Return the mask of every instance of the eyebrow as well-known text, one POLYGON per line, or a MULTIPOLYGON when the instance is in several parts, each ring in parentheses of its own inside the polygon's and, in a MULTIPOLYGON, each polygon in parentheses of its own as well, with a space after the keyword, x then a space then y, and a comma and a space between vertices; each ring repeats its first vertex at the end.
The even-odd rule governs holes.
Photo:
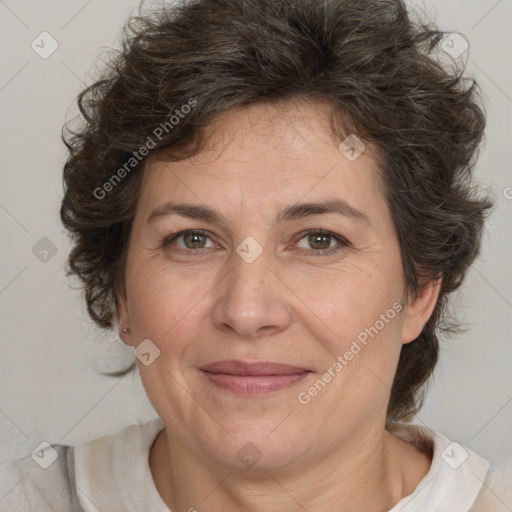
MULTIPOLYGON (((276 216, 275 223, 277 224, 287 221, 300 219, 310 215, 327 214, 337 214, 347 217, 364 224, 371 226, 370 221, 368 216, 354 207, 344 200, 340 199, 331 199, 326 201, 295 204, 287 207, 276 216)), ((206 206, 184 203, 167 202, 154 210, 148 217, 146 223, 152 222, 158 218, 167 215, 177 215, 188 218, 214 223, 225 223, 224 217, 214 210, 206 206)))

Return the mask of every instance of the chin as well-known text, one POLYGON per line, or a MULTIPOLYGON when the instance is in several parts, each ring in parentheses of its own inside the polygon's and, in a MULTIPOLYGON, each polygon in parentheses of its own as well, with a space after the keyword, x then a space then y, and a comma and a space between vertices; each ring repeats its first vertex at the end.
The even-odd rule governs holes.
POLYGON ((220 464, 239 470, 268 470, 277 469, 288 465, 299 459, 307 451, 308 443, 304 437, 305 427, 298 427, 292 430, 289 425, 280 429, 279 424, 284 418, 280 418, 275 421, 266 421, 264 425, 255 421, 243 421, 242 426, 238 422, 236 430, 225 427, 229 434, 222 429, 221 439, 197 443, 202 445, 201 451, 210 455, 210 457, 220 464))

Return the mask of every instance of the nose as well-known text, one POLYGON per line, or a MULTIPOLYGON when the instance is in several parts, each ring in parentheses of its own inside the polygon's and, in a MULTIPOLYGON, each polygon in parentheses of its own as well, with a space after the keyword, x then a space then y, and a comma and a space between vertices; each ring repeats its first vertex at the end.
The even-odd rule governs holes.
POLYGON ((286 298, 290 293, 287 287, 279 277, 274 269, 270 267, 271 262, 264 250, 257 259, 251 262, 246 261, 235 252, 232 258, 232 268, 214 290, 218 293, 212 313, 214 326, 219 329, 237 334, 239 338, 252 339, 277 333, 287 329, 291 321, 291 309, 286 298))

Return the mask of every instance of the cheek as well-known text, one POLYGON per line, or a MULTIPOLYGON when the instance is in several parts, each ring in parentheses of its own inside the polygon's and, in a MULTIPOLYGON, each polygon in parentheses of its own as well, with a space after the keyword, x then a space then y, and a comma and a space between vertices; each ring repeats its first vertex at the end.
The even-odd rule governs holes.
POLYGON ((304 279, 301 285, 294 288, 309 310, 310 331, 317 340, 321 340, 326 350, 327 357, 325 370, 331 369, 337 376, 333 387, 350 403, 364 395, 366 404, 372 404, 388 393, 393 380, 402 343, 400 338, 402 319, 401 313, 402 283, 401 267, 398 259, 378 264, 348 266, 341 272, 331 272, 331 279, 322 279, 313 283, 304 279), (342 361, 334 368, 332 367, 340 356, 342 361))
POLYGON ((134 257, 127 267, 128 304, 133 331, 144 337, 152 338, 156 342, 172 332, 183 320, 187 315, 193 315, 192 306, 200 300, 201 285, 199 279, 188 279, 187 276, 174 271, 170 265, 155 264, 152 260, 134 257))
POLYGON ((391 265, 391 261, 385 266, 374 261, 354 261, 334 269, 318 269, 287 276, 286 282, 303 304, 300 308, 310 311, 309 315, 324 324, 326 329, 331 331, 336 338, 345 340, 355 337, 366 328, 371 326, 396 302, 400 301, 402 293, 401 274, 399 266, 391 265))

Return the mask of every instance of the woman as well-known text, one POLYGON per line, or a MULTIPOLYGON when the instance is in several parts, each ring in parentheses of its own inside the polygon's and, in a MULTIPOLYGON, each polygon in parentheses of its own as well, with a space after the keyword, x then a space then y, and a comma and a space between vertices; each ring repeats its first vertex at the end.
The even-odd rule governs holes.
POLYGON ((402 1, 336 0, 205 0, 186 3, 133 21, 123 49, 108 72, 78 98, 85 124, 64 138, 70 153, 64 169, 65 193, 61 210, 62 223, 74 235, 69 270, 82 280, 90 317, 103 328, 118 326, 121 339, 133 348, 144 387, 159 418, 80 445, 41 449, 40 458, 52 463, 40 471, 29 458, 2 470, 13 482, 13 490, 0 504, 3 510, 28 510, 33 501, 39 510, 264 511, 506 511, 512 508, 512 470, 498 467, 439 433, 407 423, 421 407, 424 387, 438 360, 438 330, 449 330, 443 316, 449 295, 458 288, 479 251, 481 232, 492 201, 475 195, 470 173, 484 128, 484 115, 478 101, 476 85, 440 62, 444 33, 412 22, 402 1), (14 481, 30 466, 29 477, 19 485, 14 481))

